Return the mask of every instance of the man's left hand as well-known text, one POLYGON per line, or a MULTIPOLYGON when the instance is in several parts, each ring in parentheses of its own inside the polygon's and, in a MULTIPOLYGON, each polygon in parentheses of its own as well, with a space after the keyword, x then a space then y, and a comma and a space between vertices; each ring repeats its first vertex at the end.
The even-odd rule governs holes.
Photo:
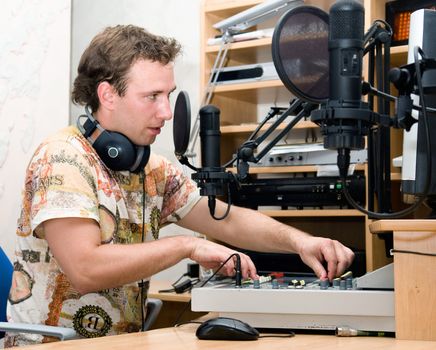
POLYGON ((345 269, 351 264, 354 258, 354 254, 351 249, 348 248, 339 242, 335 240, 319 237, 308 236, 304 238, 304 240, 299 242, 299 254, 304 263, 311 267, 316 274, 321 279, 327 279, 331 280, 344 273, 345 269), (327 272, 322 264, 325 260, 327 263, 327 272))

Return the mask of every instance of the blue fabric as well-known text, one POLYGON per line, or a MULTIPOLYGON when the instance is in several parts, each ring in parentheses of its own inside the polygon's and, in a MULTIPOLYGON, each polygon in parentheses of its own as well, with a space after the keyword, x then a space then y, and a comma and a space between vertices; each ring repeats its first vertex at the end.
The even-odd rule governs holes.
MULTIPOLYGON (((12 279, 13 266, 0 246, 0 321, 6 321, 6 310, 7 300, 9 293, 11 285, 12 279)), ((0 331, 0 339, 5 335, 0 331)))

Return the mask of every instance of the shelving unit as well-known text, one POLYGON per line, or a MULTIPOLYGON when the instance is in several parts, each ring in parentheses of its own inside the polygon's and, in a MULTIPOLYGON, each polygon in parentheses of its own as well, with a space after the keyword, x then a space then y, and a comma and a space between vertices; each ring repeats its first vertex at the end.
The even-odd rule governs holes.
MULTIPOLYGON (((385 256, 384 241, 371 233, 368 228, 370 221, 367 216, 354 209, 305 209, 301 210, 261 210, 265 214, 276 218, 285 223, 304 229, 312 234, 334 238, 354 248, 365 251, 366 257, 366 269, 370 271, 386 264, 390 260, 385 256)), ((239 83, 216 86, 211 102, 221 109, 222 157, 223 162, 229 160, 240 145, 256 127, 260 118, 258 106, 261 99, 260 94, 267 90, 287 92, 280 80, 269 80, 246 83, 239 83)), ((207 39, 221 34, 213 28, 213 24, 251 7, 263 2, 262 0, 203 0, 201 15, 202 34, 201 43, 201 76, 202 92, 206 88, 216 56, 219 51, 219 45, 207 46, 207 39)), ((229 46, 227 66, 231 66, 257 63, 259 59, 259 52, 270 51, 271 37, 232 43, 229 46)), ((296 166, 292 167, 250 167, 250 174, 275 174, 316 173, 317 166, 296 166)), ((365 28, 369 27, 375 19, 384 18, 385 1, 364 0, 365 14, 365 28)), ((407 46, 393 47, 391 53, 393 67, 402 64, 406 61, 407 53, 407 46)), ((401 155, 402 135, 401 131, 393 130, 392 135, 391 148, 393 157, 401 155)), ((334 0, 312 0, 304 3, 322 8, 327 12, 334 0)), ((317 128, 316 124, 304 119, 296 125, 292 130, 317 128)), ((356 165, 356 170, 367 175, 367 165, 356 165)), ((399 171, 392 174, 393 181, 400 179, 399 171)), ((283 129, 285 124, 278 128, 283 129)), ((257 30, 254 26, 251 30, 257 30)))

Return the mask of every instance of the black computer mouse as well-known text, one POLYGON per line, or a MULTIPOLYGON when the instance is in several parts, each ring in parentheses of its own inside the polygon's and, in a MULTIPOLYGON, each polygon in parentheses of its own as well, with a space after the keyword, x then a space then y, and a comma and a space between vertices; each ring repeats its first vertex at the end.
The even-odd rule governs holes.
POLYGON ((224 317, 217 317, 208 320, 204 322, 197 328, 196 335, 199 339, 210 340, 257 340, 259 336, 259 332, 248 324, 242 321, 236 319, 224 317))

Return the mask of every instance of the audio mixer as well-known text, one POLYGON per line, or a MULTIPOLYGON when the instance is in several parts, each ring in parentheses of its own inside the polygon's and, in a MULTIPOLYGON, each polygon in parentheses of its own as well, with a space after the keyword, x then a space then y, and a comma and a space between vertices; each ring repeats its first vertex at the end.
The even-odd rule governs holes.
POLYGON ((332 281, 320 281, 314 278, 279 278, 271 279, 265 276, 257 282, 242 283, 242 287, 235 287, 236 284, 223 281, 211 283, 201 288, 194 288, 191 292, 193 311, 217 312, 219 316, 235 318, 244 321, 257 328, 334 330, 339 326, 348 326, 359 330, 395 332, 393 278, 393 265, 391 264, 356 279, 346 274, 332 281))

